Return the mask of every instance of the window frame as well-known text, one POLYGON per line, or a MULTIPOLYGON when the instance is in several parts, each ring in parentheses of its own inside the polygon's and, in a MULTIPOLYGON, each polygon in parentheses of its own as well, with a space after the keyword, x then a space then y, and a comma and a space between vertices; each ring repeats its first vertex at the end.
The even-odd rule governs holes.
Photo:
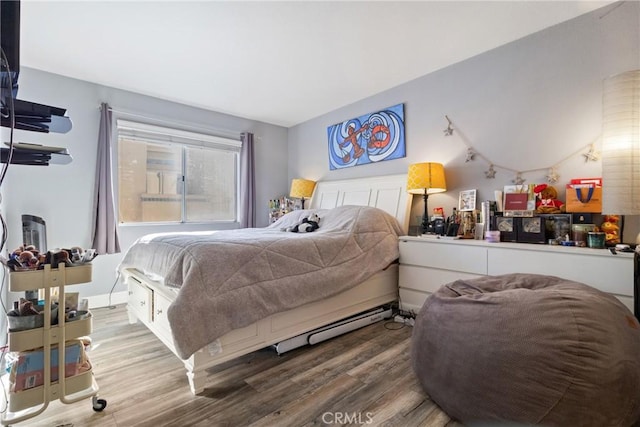
POLYGON ((154 125, 122 119, 117 119, 115 129, 115 145, 116 149, 114 169, 118 184, 114 186, 117 193, 115 199, 117 204, 116 209, 118 226, 125 226, 174 225, 181 224, 187 225, 208 224, 232 224, 239 223, 240 201, 240 153, 242 145, 241 139, 237 139, 190 131, 164 126, 154 125), (168 147, 180 147, 180 162, 179 183, 182 187, 180 193, 180 219, 175 221, 122 221, 120 213, 120 164, 119 151, 120 141, 123 137, 129 140, 168 147), (234 169, 234 195, 235 201, 233 209, 233 219, 225 220, 187 220, 187 198, 186 189, 188 176, 187 167, 187 149, 199 149, 215 151, 226 151, 235 154, 234 169))

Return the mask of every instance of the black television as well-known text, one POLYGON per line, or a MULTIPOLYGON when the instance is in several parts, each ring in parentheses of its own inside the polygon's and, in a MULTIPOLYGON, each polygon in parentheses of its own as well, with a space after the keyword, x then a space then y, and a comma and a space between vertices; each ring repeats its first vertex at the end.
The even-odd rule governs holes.
POLYGON ((18 89, 18 80, 20 64, 20 1, 16 0, 0 0, 0 47, 2 48, 0 82, 1 88, 0 99, 4 105, 9 97, 16 98, 18 89))

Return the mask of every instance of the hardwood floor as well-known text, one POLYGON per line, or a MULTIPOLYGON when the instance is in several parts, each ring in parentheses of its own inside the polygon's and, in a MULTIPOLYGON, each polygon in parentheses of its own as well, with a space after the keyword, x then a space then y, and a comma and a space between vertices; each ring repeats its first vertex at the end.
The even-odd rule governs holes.
POLYGON ((190 393, 183 365, 158 339, 141 324, 128 325, 125 306, 113 309, 103 308, 93 310, 94 319, 93 348, 89 354, 100 389, 100 396, 109 402, 104 412, 93 412, 90 399, 66 406, 58 401, 52 402, 44 413, 19 425, 40 426, 118 426, 289 426, 342 425, 463 427, 441 411, 423 392, 414 376, 409 359, 411 327, 401 327, 397 323, 380 322, 314 346, 307 346, 279 356, 271 349, 264 349, 216 367, 209 371, 211 386, 202 395, 194 396, 190 393))

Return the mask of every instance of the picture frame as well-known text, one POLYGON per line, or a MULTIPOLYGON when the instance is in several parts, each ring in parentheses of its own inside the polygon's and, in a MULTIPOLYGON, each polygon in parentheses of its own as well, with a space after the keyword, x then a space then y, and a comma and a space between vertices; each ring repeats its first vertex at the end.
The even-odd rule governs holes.
POLYGON ((546 230, 545 219, 540 216, 534 216, 530 217, 515 217, 516 222, 517 242, 526 243, 546 243, 546 230))
POLYGON ((464 190, 459 193, 459 205, 458 210, 462 212, 467 211, 474 211, 476 208, 476 189, 469 190, 464 190))
POLYGON ((474 211, 464 211, 461 215, 461 221, 459 225, 458 234, 459 238, 464 239, 475 239, 475 230, 477 222, 477 213, 474 211))
POLYGON ((496 215, 494 218, 494 225, 493 230, 497 230, 500 231, 500 242, 517 242, 517 237, 516 218, 508 216, 496 215))
POLYGON ((571 232, 573 221, 572 214, 562 213, 560 214, 539 214, 545 221, 546 237, 547 241, 552 240, 560 241, 565 239, 567 235, 571 236, 571 232))

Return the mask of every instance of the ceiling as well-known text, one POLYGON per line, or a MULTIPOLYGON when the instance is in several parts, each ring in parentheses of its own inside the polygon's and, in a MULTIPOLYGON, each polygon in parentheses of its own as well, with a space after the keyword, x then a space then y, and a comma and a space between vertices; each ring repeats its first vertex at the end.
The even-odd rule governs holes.
POLYGON ((292 126, 548 27, 611 3, 607 1, 421 1, 399 2, 367 1, 258 1, 45 1, 21 0, 21 65, 62 75, 194 106, 287 127, 292 126))

